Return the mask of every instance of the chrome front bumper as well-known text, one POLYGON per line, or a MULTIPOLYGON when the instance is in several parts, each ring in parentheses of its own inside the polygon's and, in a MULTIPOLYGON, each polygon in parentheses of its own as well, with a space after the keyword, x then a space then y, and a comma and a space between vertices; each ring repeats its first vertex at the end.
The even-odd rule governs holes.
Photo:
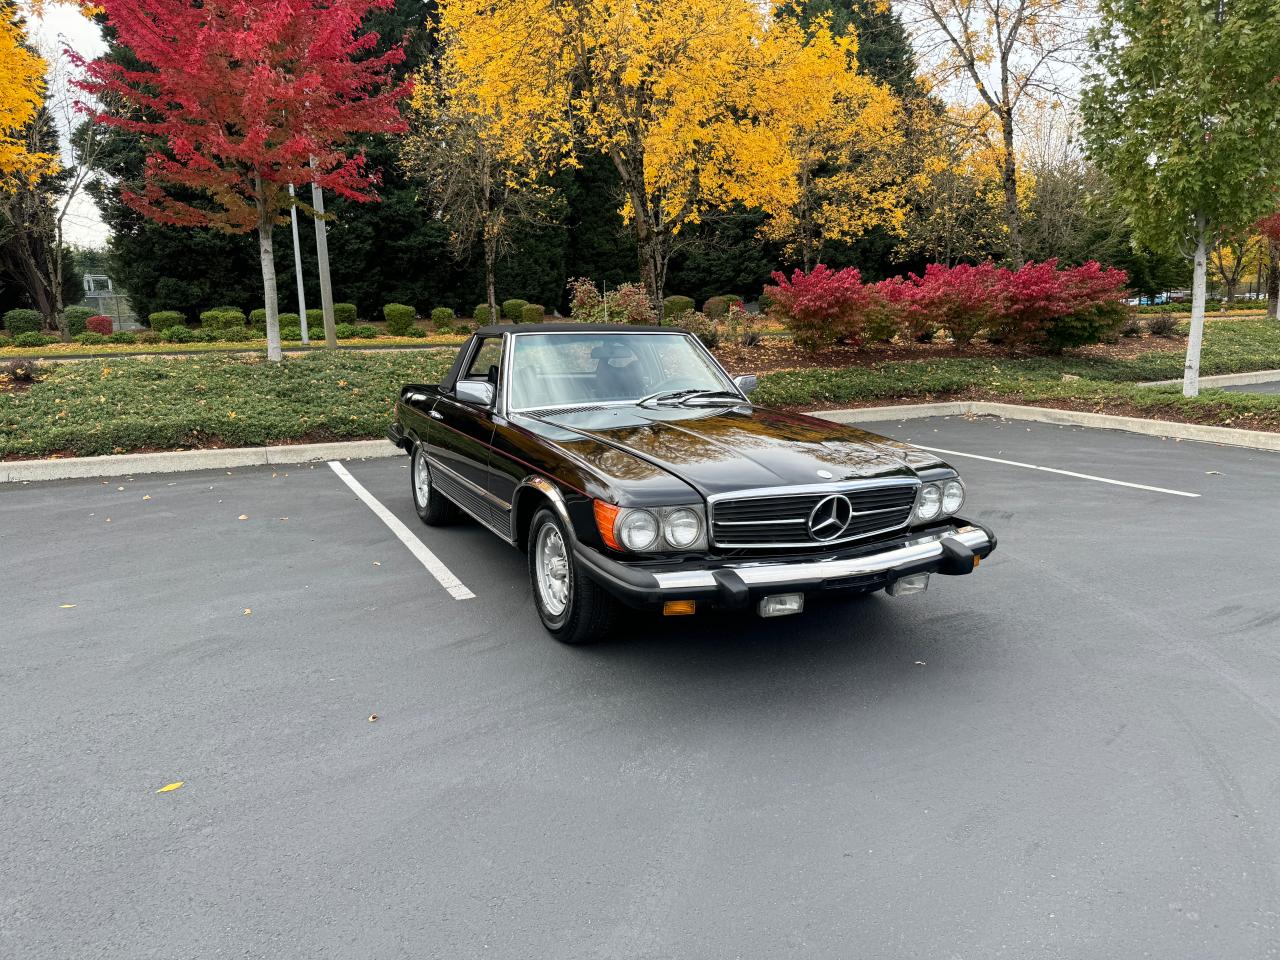
MULTIPOLYGON (((952 532, 927 536, 885 552, 855 557, 817 560, 809 559, 791 562, 727 563, 716 569, 731 570, 748 586, 785 586, 816 581, 839 580, 845 578, 881 574, 935 560, 944 560, 945 552, 942 541, 947 538, 957 541, 976 554, 982 554, 994 545, 986 532, 980 528, 969 526, 952 532)), ((700 569, 665 572, 654 574, 658 584, 664 590, 678 591, 691 588, 716 586, 717 582, 714 570, 700 569)))
POLYGON ((667 600, 692 599, 727 608, 743 608, 758 598, 779 593, 814 593, 845 590, 866 592, 893 586, 899 579, 926 572, 952 576, 968 574, 996 548, 996 536, 980 525, 957 519, 952 525, 898 541, 878 552, 843 551, 822 557, 773 558, 766 560, 706 560, 665 567, 622 563, 580 544, 575 552, 587 575, 624 602, 641 607, 661 606, 667 600))

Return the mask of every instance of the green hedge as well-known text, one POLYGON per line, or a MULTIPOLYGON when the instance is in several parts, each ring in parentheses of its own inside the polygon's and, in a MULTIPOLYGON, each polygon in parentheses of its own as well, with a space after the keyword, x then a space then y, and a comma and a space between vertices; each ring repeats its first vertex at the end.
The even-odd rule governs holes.
POLYGON ((349 303, 336 303, 334 306, 334 313, 335 323, 343 323, 356 324, 358 317, 358 313, 356 305, 349 303))
POLYGON ((245 314, 237 308, 217 308, 200 313, 200 325, 204 328, 214 330, 222 330, 244 328, 247 322, 245 314))
POLYGON ((256 308, 249 312, 249 324, 254 327, 260 329, 265 328, 267 316, 267 312, 265 308, 256 308))
POLYGON ((90 331, 86 331, 76 335, 74 338, 76 342, 85 345, 101 345, 108 342, 108 337, 100 333, 90 331))
POLYGON ((430 315, 431 321, 435 324, 452 324, 456 318, 455 312, 452 308, 444 307, 436 307, 431 310, 430 315))
POLYGON ((395 303, 389 303, 384 306, 383 311, 386 322, 386 328, 388 333, 394 336, 406 336, 414 329, 417 317, 416 309, 411 306, 395 303))
POLYGON ((665 297, 663 304, 663 319, 671 320, 685 313, 694 311, 696 305, 693 298, 677 295, 665 297))
POLYGON ((473 319, 483 324, 489 323, 491 319, 489 308, 487 304, 478 304, 473 311, 473 319))
POLYGON ((86 331, 88 318, 96 315, 96 311, 88 307, 76 305, 65 308, 63 315, 72 338, 86 331))
POLYGON ((519 320, 523 323, 542 323, 546 315, 546 310, 544 306, 540 304, 526 304, 523 308, 519 320))
POLYGON ((3 321, 5 329, 15 338, 26 333, 40 333, 43 325, 43 318, 39 311, 23 308, 10 310, 4 314, 3 321))
POLYGON ((180 311, 159 311, 149 315, 148 322, 151 329, 155 331, 161 332, 171 327, 185 325, 185 317, 180 311))
POLYGON ((47 346, 55 342, 57 338, 45 336, 38 331, 27 330, 16 334, 13 340, 14 346, 27 348, 47 346))
POLYGON ((524 308, 529 304, 526 300, 512 298, 502 302, 501 307, 502 319, 513 322, 520 322, 522 318, 524 308))
POLYGON ((727 315, 732 303, 742 304, 742 298, 735 295, 720 295, 709 298, 704 304, 703 313, 712 320, 720 319, 727 315))

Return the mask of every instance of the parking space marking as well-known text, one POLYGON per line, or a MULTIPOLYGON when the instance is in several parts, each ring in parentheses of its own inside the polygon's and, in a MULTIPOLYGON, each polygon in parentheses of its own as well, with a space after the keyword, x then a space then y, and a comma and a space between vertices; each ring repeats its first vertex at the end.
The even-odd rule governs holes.
POLYGON ((383 522, 423 565, 427 570, 454 599, 462 600, 471 599, 475 596, 432 551, 427 548, 408 528, 358 482, 339 462, 329 460, 328 464, 343 481, 383 522))
POLYGON ((999 464, 1019 467, 1142 490, 1190 498, 1200 498, 1200 494, 1123 481, 1060 469, 986 456, 914 444, 920 449, 952 456, 965 457, 999 464))

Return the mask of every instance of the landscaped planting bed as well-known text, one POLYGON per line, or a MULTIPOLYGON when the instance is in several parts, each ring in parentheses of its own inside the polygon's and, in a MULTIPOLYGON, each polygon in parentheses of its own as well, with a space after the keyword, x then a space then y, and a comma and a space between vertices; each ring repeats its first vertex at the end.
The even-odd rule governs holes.
MULTIPOLYGON (((437 381, 453 358, 454 349, 399 352, 316 351, 275 365, 258 356, 86 360, 44 365, 32 384, 0 376, 0 458, 105 454, 150 450, 252 445, 382 437, 401 384, 437 381)), ((780 367, 768 364, 769 347, 723 349, 733 372, 766 371, 755 399, 762 404, 804 409, 955 399, 987 399, 1257 429, 1280 430, 1280 397, 1208 390, 1195 400, 1183 398, 1178 387, 1139 387, 1138 382, 1177 377, 1182 365, 1181 343, 1147 338, 1170 347, 1133 356, 1109 356, 1099 347, 1059 357, 1019 357, 1013 354, 947 355, 942 347, 869 348, 841 353, 841 365, 780 367)), ((1256 319, 1219 320, 1208 327, 1202 365, 1203 375, 1280 368, 1280 325, 1256 319)))

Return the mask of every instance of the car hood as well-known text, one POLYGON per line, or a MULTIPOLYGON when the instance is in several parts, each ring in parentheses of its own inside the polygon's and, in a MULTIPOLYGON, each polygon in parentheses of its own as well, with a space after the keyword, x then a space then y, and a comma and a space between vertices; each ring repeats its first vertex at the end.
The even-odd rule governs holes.
POLYGON ((621 450, 670 472, 706 496, 736 490, 899 476, 913 477, 919 468, 940 466, 942 462, 930 454, 859 429, 816 418, 743 404, 724 406, 642 408, 634 406, 546 413, 536 419, 558 428, 555 440, 576 458, 589 464, 596 449, 621 450))

